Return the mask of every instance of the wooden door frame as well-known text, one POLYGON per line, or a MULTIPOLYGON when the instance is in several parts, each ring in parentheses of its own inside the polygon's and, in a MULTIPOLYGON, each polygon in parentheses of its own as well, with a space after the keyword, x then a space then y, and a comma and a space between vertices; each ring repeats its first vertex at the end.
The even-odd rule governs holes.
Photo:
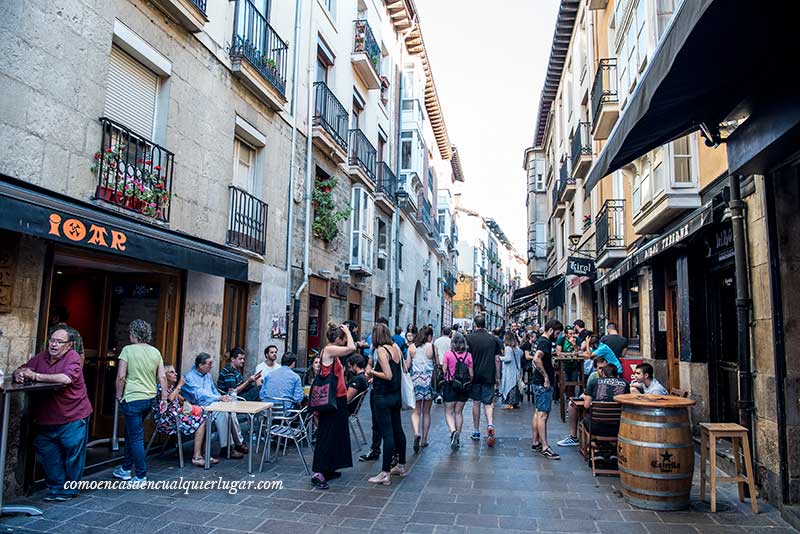
POLYGON ((675 347, 675 339, 680 345, 680 326, 677 321, 673 321, 673 317, 678 317, 678 297, 677 292, 678 290, 677 281, 671 281, 665 285, 665 309, 667 317, 667 379, 667 388, 670 390, 674 388, 680 388, 680 346, 675 347))

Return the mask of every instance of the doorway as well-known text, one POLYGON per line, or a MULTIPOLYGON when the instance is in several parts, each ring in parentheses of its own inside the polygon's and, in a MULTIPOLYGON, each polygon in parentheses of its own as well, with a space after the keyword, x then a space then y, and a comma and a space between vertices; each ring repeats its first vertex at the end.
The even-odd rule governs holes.
POLYGON ((326 320, 326 298, 315 295, 309 295, 309 302, 308 323, 307 340, 307 345, 309 353, 313 350, 319 352, 323 344, 323 338, 322 334, 326 320))
POLYGON ((735 271, 733 265, 713 273, 709 281, 709 314, 711 334, 711 344, 709 352, 709 397, 711 401, 711 414, 712 422, 738 422, 738 369, 736 299, 735 271))

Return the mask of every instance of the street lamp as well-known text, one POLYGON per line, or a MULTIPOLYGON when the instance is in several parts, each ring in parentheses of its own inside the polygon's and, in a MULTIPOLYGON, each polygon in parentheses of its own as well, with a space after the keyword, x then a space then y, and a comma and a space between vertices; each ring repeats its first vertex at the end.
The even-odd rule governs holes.
POLYGON ((409 196, 406 191, 401 189, 396 192, 395 196, 398 207, 402 209, 407 207, 409 203, 409 196))

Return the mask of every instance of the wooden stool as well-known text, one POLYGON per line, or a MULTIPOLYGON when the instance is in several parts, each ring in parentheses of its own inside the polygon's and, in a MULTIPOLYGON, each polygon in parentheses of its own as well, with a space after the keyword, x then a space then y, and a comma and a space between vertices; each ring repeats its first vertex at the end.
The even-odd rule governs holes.
POLYGON ((716 482, 736 482, 738 486, 739 501, 744 503, 744 484, 748 485, 753 513, 758 513, 758 508, 751 456, 747 429, 737 424, 729 423, 701 423, 701 477, 700 496, 701 500, 705 500, 706 467, 706 456, 710 456, 711 512, 716 512, 716 482), (735 462, 736 476, 732 477, 716 477, 716 441, 721 438, 730 438, 735 462), (743 450, 745 469, 743 474, 741 468, 741 461, 739 453, 740 445, 743 450))

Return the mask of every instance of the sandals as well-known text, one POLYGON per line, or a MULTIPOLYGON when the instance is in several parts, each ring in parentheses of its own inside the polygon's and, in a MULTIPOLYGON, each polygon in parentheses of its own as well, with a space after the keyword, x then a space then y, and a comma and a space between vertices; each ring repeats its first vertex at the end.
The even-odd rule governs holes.
MULTIPOLYGON (((193 457, 191 461, 193 465, 197 466, 198 467, 205 467, 205 461, 204 457, 200 456, 201 457, 193 457)), ((213 465, 220 463, 218 459, 212 457, 210 460, 210 464, 213 465)))

